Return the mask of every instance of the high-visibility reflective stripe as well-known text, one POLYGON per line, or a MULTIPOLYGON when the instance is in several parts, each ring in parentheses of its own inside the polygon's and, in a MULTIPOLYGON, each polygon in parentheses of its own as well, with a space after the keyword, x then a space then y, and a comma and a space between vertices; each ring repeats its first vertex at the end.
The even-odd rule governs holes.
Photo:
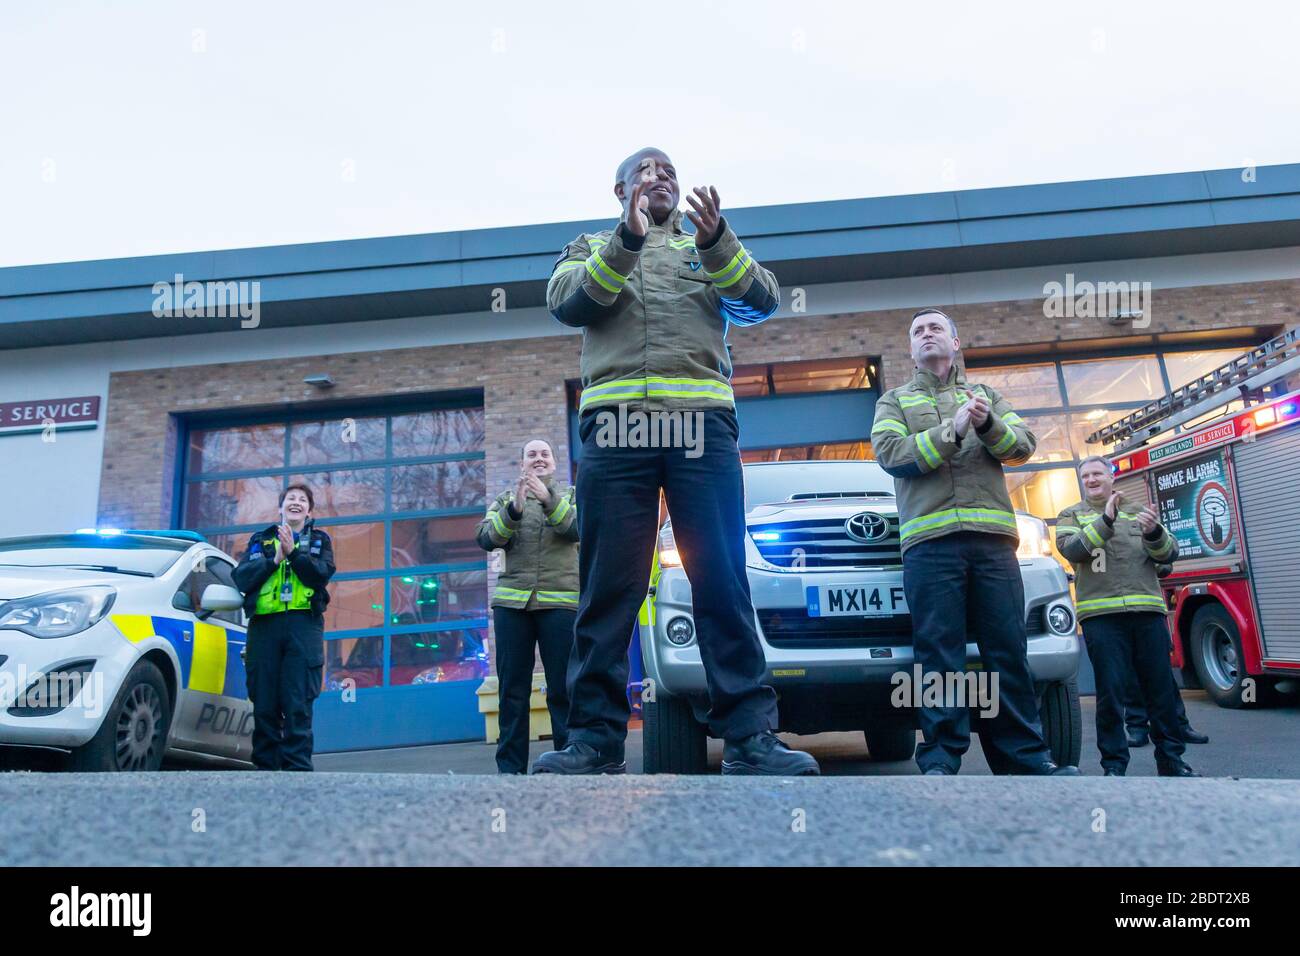
POLYGON ((1084 529, 1083 535, 1097 547, 1104 547, 1104 540, 1096 529, 1094 523, 1088 523, 1084 529))
POLYGON ((620 292, 627 281, 627 277, 619 274, 607 265, 598 252, 593 252, 586 262, 588 274, 600 285, 608 291, 615 293, 620 292))
POLYGON ((1002 420, 1009 425, 1020 424, 1024 424, 1024 419, 1013 411, 1005 413, 1002 417, 1002 420))
POLYGON ((553 274, 561 274, 585 266, 587 260, 567 260, 557 265, 553 274))
POLYGON ((668 245, 674 248, 681 248, 695 245, 695 236, 683 236, 679 238, 669 238, 667 241, 668 245))
POLYGON ((994 455, 1001 455, 1015 445, 1017 438, 1015 432, 1008 428, 1001 439, 992 446, 991 450, 994 455))
POLYGON ((706 276, 712 281, 717 288, 726 288, 738 282, 745 274, 753 260, 743 245, 740 250, 726 266, 715 272, 706 272, 706 276))
POLYGON ((498 585, 494 588, 493 599, 500 598, 510 600, 521 600, 526 602, 532 594, 532 590, 525 590, 515 589, 498 585))
POLYGON ((548 517, 548 521, 553 525, 559 525, 570 510, 570 502, 567 495, 561 499, 559 503, 548 517))
POLYGON ((932 469, 938 468, 943 460, 926 433, 921 432, 917 434, 917 445, 923 456, 932 469))
POLYGON ((1076 602, 1076 609, 1080 612, 1136 607, 1150 608, 1162 610, 1167 610, 1167 606, 1163 598, 1148 595, 1129 595, 1118 597, 1083 600, 1076 602))
POLYGON ((1061 532, 1073 532, 1077 533, 1081 530, 1078 526, 1066 525, 1058 523, 1055 528, 1056 532, 1058 533, 1058 537, 1061 532))
POLYGON ((536 592, 539 604, 567 604, 576 606, 579 596, 577 591, 542 591, 540 590, 536 592))
POLYGON ((930 396, 917 394, 905 394, 897 396, 900 406, 906 408, 915 406, 921 404, 929 404, 937 407, 937 401, 930 396))
POLYGON ((637 400, 649 397, 663 397, 686 398, 730 402, 734 400, 734 394, 730 385, 724 382, 683 378, 648 377, 640 379, 619 380, 584 389, 580 402, 580 411, 595 402, 607 402, 619 400, 637 400))
POLYGON ((900 543, 915 534, 961 522, 977 524, 983 524, 1016 529, 1015 514, 994 509, 964 508, 953 508, 919 517, 904 523, 900 530, 900 543))
POLYGON ((514 534, 514 530, 506 526, 498 509, 490 512, 491 525, 500 537, 509 538, 514 534))
POLYGON ((907 436, 909 432, 906 425, 902 422, 890 419, 881 419, 876 422, 873 428, 873 432, 880 430, 887 430, 895 432, 900 435, 907 436))

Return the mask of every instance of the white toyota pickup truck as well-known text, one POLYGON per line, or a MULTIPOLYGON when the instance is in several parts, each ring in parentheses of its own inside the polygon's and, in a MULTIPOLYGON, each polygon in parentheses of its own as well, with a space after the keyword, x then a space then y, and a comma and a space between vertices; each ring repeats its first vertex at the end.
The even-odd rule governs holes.
MULTIPOLYGON (((792 461, 746 465, 747 563, 757 630, 767 662, 767 678, 779 694, 779 731, 801 734, 841 731, 864 731, 867 750, 875 761, 901 761, 911 759, 916 745, 916 709, 891 705, 895 672, 913 673, 913 628, 903 591, 899 525, 892 478, 872 461, 792 461)), ((646 773, 702 773, 706 770, 707 692, 692 612, 691 588, 675 547, 670 520, 661 528, 655 572, 642 616, 641 644, 647 692, 643 694, 644 766, 646 773)), ((1078 765, 1082 730, 1076 678, 1081 645, 1066 572, 1052 556, 1047 526, 1034 516, 1018 513, 1020 565, 1024 583, 1029 662, 1039 700, 1043 728, 1054 762, 1078 765)), ((968 667, 982 667, 976 645, 967 644, 968 667)), ((972 729, 978 733, 980 719, 972 712, 972 729)))

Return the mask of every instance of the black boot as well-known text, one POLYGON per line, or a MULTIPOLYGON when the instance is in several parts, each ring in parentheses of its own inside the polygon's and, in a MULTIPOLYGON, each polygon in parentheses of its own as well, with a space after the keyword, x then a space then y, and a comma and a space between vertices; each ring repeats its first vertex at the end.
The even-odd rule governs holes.
POLYGON ((1158 776, 1165 777, 1200 777, 1201 775, 1192 769, 1189 765, 1183 762, 1177 764, 1161 765, 1157 767, 1158 776))
POLYGON ((811 755, 790 749, 772 731, 764 731, 739 740, 729 740, 725 742, 722 765, 722 775, 769 775, 782 776, 819 775, 820 770, 816 760, 811 755))
POLYGON ((1050 761, 1044 763, 1024 770, 1020 772, 1025 775, 1044 775, 1077 776, 1081 775, 1079 769, 1074 766, 1059 766, 1050 761))
POLYGON ((1186 743, 1193 744, 1208 744, 1210 738, 1207 735, 1195 730, 1190 724, 1185 724, 1181 729, 1181 737, 1186 743))
POLYGON ((536 774, 550 773, 570 775, 625 774, 626 764, 622 754, 612 755, 603 754, 584 742, 578 741, 570 744, 561 750, 543 753, 534 762, 531 773, 536 774))

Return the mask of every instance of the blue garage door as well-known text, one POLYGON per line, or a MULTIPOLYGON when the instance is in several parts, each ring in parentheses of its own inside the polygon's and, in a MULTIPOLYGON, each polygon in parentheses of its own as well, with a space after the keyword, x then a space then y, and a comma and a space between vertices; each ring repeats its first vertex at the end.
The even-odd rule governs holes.
POLYGON ((326 620, 326 661, 323 692, 316 705, 317 752, 482 739, 484 729, 474 692, 488 671, 487 555, 474 544, 474 532, 486 498, 483 411, 480 400, 393 411, 373 410, 216 424, 191 424, 186 432, 180 515, 183 527, 195 529, 239 559, 249 534, 276 520, 279 493, 291 482, 303 481, 314 491, 316 524, 331 535, 338 567, 326 620))

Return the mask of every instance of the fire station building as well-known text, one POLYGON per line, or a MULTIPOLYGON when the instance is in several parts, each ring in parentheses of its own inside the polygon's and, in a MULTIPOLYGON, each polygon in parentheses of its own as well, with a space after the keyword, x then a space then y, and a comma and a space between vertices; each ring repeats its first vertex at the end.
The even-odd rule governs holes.
MULTIPOLYGON (((328 688, 317 703, 318 750, 332 750, 482 738, 474 691, 490 668, 489 560, 473 541, 486 502, 512 482, 523 442, 543 436, 555 446, 562 476, 572 476, 581 336, 546 313, 544 289, 559 252, 576 234, 612 227, 608 220, 0 269, 0 536, 97 526, 195 529, 235 556, 249 533, 275 519, 278 492, 299 477, 315 490, 317 522, 333 537, 339 566, 327 620, 326 682, 354 679, 368 705, 344 721, 328 688)), ((729 334, 744 459, 868 458, 875 396, 911 376, 907 324, 915 308, 937 304, 956 320, 969 378, 996 386, 1039 436, 1035 459, 1007 475, 1015 505, 1049 520, 1080 496, 1074 468, 1094 430, 1300 322, 1300 164, 729 210, 727 218, 755 257, 777 275, 783 290, 781 310, 766 323, 729 334)))

